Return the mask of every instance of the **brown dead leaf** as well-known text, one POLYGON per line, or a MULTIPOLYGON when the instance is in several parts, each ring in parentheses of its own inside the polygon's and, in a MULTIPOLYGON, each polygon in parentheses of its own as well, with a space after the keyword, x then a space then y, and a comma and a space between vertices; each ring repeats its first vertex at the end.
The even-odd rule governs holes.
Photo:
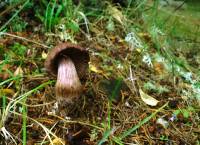
POLYGON ((9 64, 4 64, 2 68, 3 71, 5 71, 11 68, 11 65, 9 64))
POLYGON ((153 65, 155 70, 157 74, 161 75, 166 73, 166 71, 163 63, 159 62, 153 62, 153 65))
MULTIPOLYGON (((9 70, 11 67, 12 66, 8 64, 4 64, 2 68, 2 72, 0 74, 0 78, 3 80, 5 80, 9 78, 10 76, 10 74, 6 71, 9 70)), ((1 61, 0 63, 1 65, 1 61)))
POLYGON ((5 72, 6 73, 0 73, 0 78, 3 80, 5 80, 9 78, 10 76, 10 74, 9 74, 5 72))

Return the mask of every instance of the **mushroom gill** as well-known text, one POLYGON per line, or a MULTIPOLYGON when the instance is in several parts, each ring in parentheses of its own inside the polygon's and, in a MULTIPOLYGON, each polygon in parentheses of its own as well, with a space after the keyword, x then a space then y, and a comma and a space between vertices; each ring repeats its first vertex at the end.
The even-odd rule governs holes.
POLYGON ((62 57, 59 61, 58 65, 57 80, 55 90, 56 88, 56 97, 59 102, 64 103, 64 102, 69 103, 75 98, 79 97, 80 94, 82 90, 82 86, 77 73, 75 66, 73 62, 70 58, 71 57, 63 56, 62 57))

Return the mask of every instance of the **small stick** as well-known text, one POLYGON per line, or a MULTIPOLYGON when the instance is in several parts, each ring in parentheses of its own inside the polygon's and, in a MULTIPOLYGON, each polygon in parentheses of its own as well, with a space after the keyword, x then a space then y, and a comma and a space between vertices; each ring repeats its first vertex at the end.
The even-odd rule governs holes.
POLYGON ((23 40, 29 42, 36 44, 45 48, 52 48, 48 46, 40 43, 26 38, 12 34, 4 32, 0 32, 0 36, 3 35, 9 36, 12 37, 23 40))

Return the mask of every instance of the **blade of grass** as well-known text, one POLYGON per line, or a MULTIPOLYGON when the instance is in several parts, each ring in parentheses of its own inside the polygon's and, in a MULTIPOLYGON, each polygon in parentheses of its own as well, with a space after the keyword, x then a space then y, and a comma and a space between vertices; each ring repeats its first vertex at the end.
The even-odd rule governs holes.
POLYGON ((9 112, 11 108, 15 107, 16 104, 20 102, 22 102, 20 101, 27 97, 31 94, 46 86, 47 85, 51 84, 51 83, 55 81, 49 81, 47 82, 46 82, 40 85, 32 90, 31 90, 28 92, 16 98, 9 102, 6 108, 1 117, 0 124, 0 125, 4 125, 5 122, 7 118, 9 112))
POLYGON ((45 22, 44 22, 46 30, 48 31, 48 29, 49 25, 48 27, 49 21, 49 12, 50 6, 50 2, 49 2, 46 9, 45 16, 45 22))
POLYGON ((137 7, 135 8, 135 12, 136 11, 142 7, 147 3, 147 0, 141 0, 143 1, 139 1, 139 3, 137 7))
MULTIPOLYGON (((27 132, 26 128, 27 120, 27 106, 26 105, 22 105, 22 110, 23 108, 22 113, 22 117, 23 121, 22 128, 23 134, 22 132, 23 136, 23 145, 26 145, 27 137, 27 132)), ((25 98, 23 102, 25 103, 25 99, 26 100, 25 98)))
POLYGON ((6 102, 7 98, 6 95, 3 95, 2 100, 2 104, 3 110, 2 111, 4 112, 6 108, 6 102))
POLYGON ((108 113, 107 120, 108 118, 107 122, 107 126, 106 126, 107 128, 103 135, 103 138, 99 141, 98 145, 100 145, 107 141, 107 137, 108 139, 110 135, 113 134, 113 129, 111 129, 111 111, 112 101, 116 96, 118 93, 117 93, 121 87, 122 82, 122 78, 118 78, 116 81, 116 84, 109 98, 108 105, 108 113))
POLYGON ((148 122, 148 121, 154 117, 155 117, 155 115, 168 105, 168 101, 167 103, 163 105, 163 106, 158 109, 153 113, 149 116, 144 119, 140 122, 138 123, 140 124, 138 124, 132 128, 129 129, 122 134, 119 138, 121 140, 125 138, 131 134, 139 128, 144 124, 148 122))
POLYGON ((111 101, 115 98, 118 93, 119 89, 120 90, 122 83, 123 78, 122 80, 122 78, 118 78, 116 81, 116 84, 114 88, 110 97, 109 97, 111 101))
MULTIPOLYGON (((52 25, 52 21, 54 17, 53 18, 54 12, 54 11, 56 4, 56 0, 54 0, 53 6, 51 10, 50 14, 49 18, 50 16, 49 21, 49 29, 51 33, 52 25)), ((54 18, 54 20, 55 20, 55 19, 54 18)))
POLYGON ((17 12, 16 10, 16 13, 3 25, 0 29, 1 32, 14 18, 22 11, 22 10, 29 2, 29 0, 27 0, 17 12))
POLYGON ((83 13, 79 11, 78 13, 83 17, 84 21, 84 22, 88 36, 89 37, 90 36, 89 27, 88 28, 89 22, 87 18, 84 13, 83 13))
POLYGON ((122 78, 118 78, 116 82, 116 84, 113 91, 112 92, 111 96, 108 98, 110 99, 108 103, 108 124, 107 124, 109 131, 111 128, 111 121, 110 123, 111 119, 111 111, 112 101, 116 96, 121 87, 122 83, 122 78))
POLYGON ((50 81, 46 82, 33 89, 26 93, 11 101, 11 103, 13 103, 10 107, 12 108, 13 107, 19 102, 30 95, 31 94, 46 86, 47 85, 48 85, 54 82, 55 81, 50 81))
POLYGON ((98 145, 102 145, 103 143, 107 141, 107 139, 110 135, 111 133, 112 135, 112 130, 109 129, 105 131, 103 137, 99 142, 98 145))
POLYGON ((124 143, 117 137, 113 136, 112 140, 119 145, 124 145, 124 143))
MULTIPOLYGON (((22 101, 23 102, 22 107, 23 108, 22 113, 23 124, 22 125, 22 139, 23 137, 22 141, 23 145, 26 145, 27 137, 27 132, 26 128, 27 120, 27 107, 25 103, 27 97, 31 94, 35 92, 49 84, 50 84, 55 81, 49 81, 47 82, 46 82, 42 84, 30 91, 16 98, 9 102, 1 116, 0 125, 1 129, 0 127, 1 130, 4 126, 4 124, 10 111, 10 113, 12 113, 16 114, 16 112, 12 111, 11 112, 11 108, 13 108, 17 103, 22 101)), ((47 134, 49 133, 46 127, 45 127, 40 124, 44 130, 47 134)), ((5 84, 3 83, 8 82, 14 79, 12 78, 8 80, 7 80, 0 84, 5 84)), ((48 134, 48 138, 49 138, 51 143, 53 144, 49 135, 48 134)), ((55 137, 57 137, 54 134, 52 135, 55 137)), ((4 135, 9 135, 8 133, 4 135)), ((14 78, 18 78, 20 77, 16 77, 14 78)), ((18 115, 20 114, 18 113, 17 113, 18 115)), ((52 134, 51 132, 50 134, 52 134)), ((6 129, 5 130, 6 132, 6 129)))
POLYGON ((73 10, 73 4, 72 0, 66 0, 66 2, 67 6, 66 4, 67 8, 66 6, 67 12, 67 17, 70 19, 72 19, 73 13, 72 14, 73 10))
POLYGON ((22 78, 21 76, 15 76, 17 77, 13 77, 6 80, 0 83, 0 87, 1 86, 11 81, 16 80, 22 78))
MULTIPOLYGON (((45 126, 36 120, 32 118, 27 116, 27 120, 28 119, 34 122, 40 126, 44 131, 49 139, 50 143, 53 145, 53 142, 50 136, 51 135, 55 138, 59 138, 45 126)), ((14 111, 9 111, 9 112, 19 116, 21 116, 23 115, 19 113, 14 111)), ((62 145, 63 145, 65 144, 61 142, 62 145)))

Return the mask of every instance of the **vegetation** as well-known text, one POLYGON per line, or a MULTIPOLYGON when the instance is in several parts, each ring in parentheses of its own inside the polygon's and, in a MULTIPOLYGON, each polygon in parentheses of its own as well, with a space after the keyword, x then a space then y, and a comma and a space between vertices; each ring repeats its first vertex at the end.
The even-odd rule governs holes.
POLYGON ((183 3, 179 1, 149 0, 75 0, 1 0, 0 5, 0 144, 21 144, 25 145, 38 144, 102 145, 107 144, 112 145, 117 144, 121 145, 136 144, 190 144, 200 145, 200 113, 200 41, 200 20, 199 1, 188 0, 183 3), (89 72, 85 81, 84 91, 79 99, 64 107, 65 116, 56 103, 54 87, 55 79, 44 70, 44 62, 50 49, 62 42, 72 42, 89 49, 90 55, 89 72))

